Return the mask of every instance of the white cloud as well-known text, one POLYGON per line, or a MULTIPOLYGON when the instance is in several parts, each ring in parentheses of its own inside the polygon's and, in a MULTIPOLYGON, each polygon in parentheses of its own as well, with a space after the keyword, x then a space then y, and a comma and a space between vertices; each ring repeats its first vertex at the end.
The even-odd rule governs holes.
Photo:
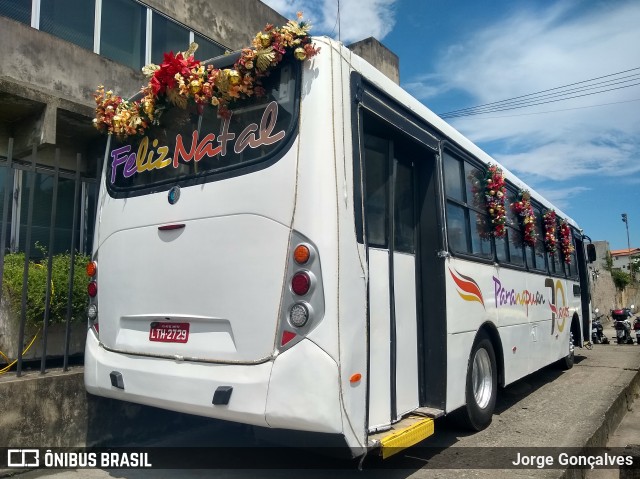
POLYGON ((262 1, 286 17, 295 18, 296 12, 302 11, 304 15, 314 26, 313 34, 325 34, 337 39, 339 33, 341 40, 345 43, 351 43, 372 36, 381 41, 395 26, 395 16, 394 5, 400 0, 340 0, 340 29, 337 23, 338 4, 337 0, 265 0, 262 1))
MULTIPOLYGON (((436 65, 437 74, 427 74, 411 80, 406 86, 428 104, 433 96, 463 94, 474 99, 472 105, 489 103, 638 67, 640 63, 637 47, 640 43, 640 3, 636 1, 621 2, 561 2, 542 11, 522 11, 471 35, 460 43, 451 46, 436 65)), ((630 101, 640 98, 640 85, 604 93, 518 110, 494 113, 484 116, 471 116, 452 120, 452 124, 473 141, 490 145, 492 155, 514 172, 557 180, 563 180, 593 173, 616 177, 640 173, 640 110, 638 102, 630 101), (616 103, 612 105, 583 109, 585 105, 616 103), (550 110, 566 110, 536 115, 530 113, 550 110)))

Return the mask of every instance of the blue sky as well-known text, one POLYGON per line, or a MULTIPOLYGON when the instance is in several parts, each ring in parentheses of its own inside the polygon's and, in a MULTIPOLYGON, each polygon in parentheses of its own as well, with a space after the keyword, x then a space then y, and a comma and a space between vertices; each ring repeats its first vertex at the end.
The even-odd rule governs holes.
MULTIPOLYGON (((443 0, 340 0, 342 42, 349 43, 371 36, 378 38, 400 58, 401 85, 437 114, 507 99, 629 70, 626 74, 603 79, 609 80, 627 76, 616 90, 524 108, 456 118, 447 121, 578 222, 592 240, 608 240, 613 250, 627 248, 627 236, 621 213, 628 213, 632 248, 640 245, 640 68, 640 2, 633 0, 548 1, 536 0, 462 0, 455 2, 443 0)), ((295 18, 295 12, 301 10, 314 25, 313 34, 337 37, 336 17, 338 0, 262 0, 287 17, 295 18)))

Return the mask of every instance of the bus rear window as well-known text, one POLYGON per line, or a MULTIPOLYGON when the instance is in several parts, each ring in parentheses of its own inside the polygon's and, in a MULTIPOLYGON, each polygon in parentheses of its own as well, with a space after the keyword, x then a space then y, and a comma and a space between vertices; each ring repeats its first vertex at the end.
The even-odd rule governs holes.
POLYGON ((209 105, 199 109, 196 105, 189 105, 187 109, 169 108, 160 117, 159 125, 151 126, 143 137, 130 137, 122 140, 112 135, 107 148, 107 187, 112 196, 133 196, 149 192, 165 190, 176 184, 186 186, 219 178, 243 174, 277 156, 288 142, 297 123, 299 65, 287 62, 262 81, 266 94, 259 98, 254 97, 233 103, 230 118, 219 118, 216 108, 209 105))

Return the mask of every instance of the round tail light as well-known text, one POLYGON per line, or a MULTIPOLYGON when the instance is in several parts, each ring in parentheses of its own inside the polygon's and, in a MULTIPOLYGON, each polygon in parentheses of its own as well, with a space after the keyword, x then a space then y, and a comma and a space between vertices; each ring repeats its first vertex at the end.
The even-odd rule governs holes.
POLYGON ((97 283, 94 281, 90 281, 87 287, 87 289, 88 295, 93 298, 94 297, 97 295, 97 283))
POLYGON ((302 265, 308 262, 310 258, 310 250, 306 245, 302 244, 296 247, 294 251, 294 258, 297 263, 302 265))
POLYGON ((97 263, 94 261, 92 261, 86 264, 86 272, 89 277, 94 277, 97 271, 97 263))
POLYGON ((294 293, 301 296, 306 294, 309 290, 311 285, 311 280, 309 276, 306 272, 297 272, 293 277, 291 281, 291 288, 294 293))
POLYGON ((289 318, 291 324, 296 327, 303 327, 307 322, 309 318, 309 312, 307 308, 303 303, 297 303, 292 306, 290 311, 289 318))

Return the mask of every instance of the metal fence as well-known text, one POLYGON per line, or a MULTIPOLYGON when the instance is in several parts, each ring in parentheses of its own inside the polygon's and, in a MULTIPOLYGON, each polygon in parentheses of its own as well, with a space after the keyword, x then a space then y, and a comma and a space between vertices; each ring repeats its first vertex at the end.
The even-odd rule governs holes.
MULTIPOLYGON (((66 315, 64 319, 64 347, 61 357, 63 370, 69 370, 69 345, 71 328, 76 254, 90 254, 96 210, 98 181, 101 168, 98 159, 95 176, 82 176, 83 158, 81 154, 75 155, 75 171, 61 169, 61 150, 56 148, 53 159, 48 158, 46 164, 39 164, 37 146, 33 147, 28 162, 14 157, 14 140, 9 138, 6 158, 0 157, 0 185, 2 224, 0 235, 0 303, 4 300, 0 322, 11 322, 9 302, 13 305, 14 317, 18 303, 20 307, 17 337, 5 338, 5 343, 13 341, 18 356, 14 359, 1 352, 0 361, 6 361, 6 365, 0 364, 0 372, 7 372, 14 369, 18 378, 24 373, 25 333, 27 323, 39 325, 37 334, 30 340, 29 348, 40 334, 40 357, 28 364, 37 369, 37 359, 40 359, 40 373, 46 373, 48 358, 47 346, 51 319, 51 302, 54 284, 52 278, 54 257, 61 254, 69 257, 69 268, 66 286, 66 315), (20 284, 15 271, 15 258, 19 258, 24 255, 20 296, 19 304, 16 290, 10 291, 6 278, 9 254, 14 267, 13 284, 20 284), (43 292, 30 292, 29 276, 36 272, 42 276, 46 267, 44 298, 38 296, 43 292), (42 318, 27 317, 29 300, 33 304, 43 301, 44 310, 42 318)), ((86 316, 83 311, 83 317, 74 319, 86 322, 86 316)), ((56 298, 60 298, 63 293, 59 287, 56 298)), ((6 333, 10 329, 6 323, 3 329, 6 333)))

